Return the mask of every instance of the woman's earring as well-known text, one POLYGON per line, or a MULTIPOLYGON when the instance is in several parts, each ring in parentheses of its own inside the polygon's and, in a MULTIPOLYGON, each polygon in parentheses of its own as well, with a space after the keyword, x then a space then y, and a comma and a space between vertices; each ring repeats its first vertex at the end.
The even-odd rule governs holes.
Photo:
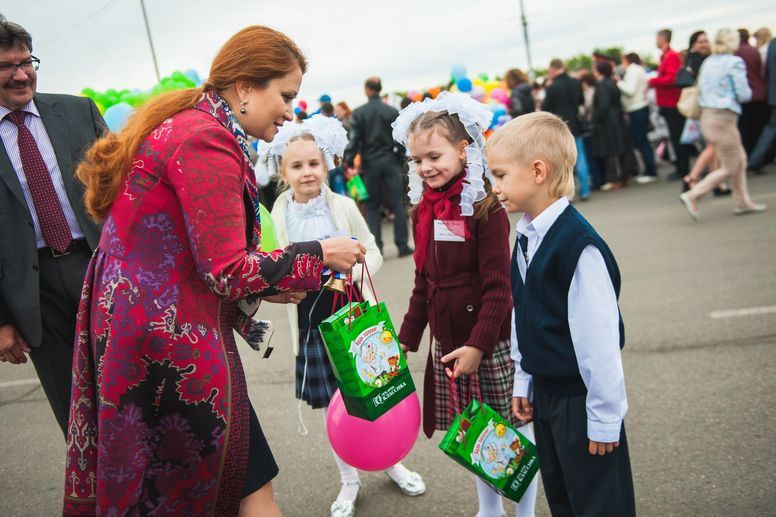
POLYGON ((240 110, 239 110, 241 114, 245 114, 247 111, 245 107, 247 104, 247 100, 244 100, 240 102, 240 110))

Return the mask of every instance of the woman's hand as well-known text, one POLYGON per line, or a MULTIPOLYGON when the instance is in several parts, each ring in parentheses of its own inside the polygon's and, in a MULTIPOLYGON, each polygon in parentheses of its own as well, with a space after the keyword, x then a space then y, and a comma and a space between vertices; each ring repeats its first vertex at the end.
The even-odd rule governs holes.
POLYGON ((270 296, 264 297, 263 296, 262 300, 272 303, 285 304, 289 303, 297 305, 307 296, 307 293, 300 291, 301 292, 294 292, 282 293, 270 296))
POLYGON ((366 252, 366 248, 357 241, 346 237, 338 237, 320 241, 322 245, 324 264, 332 270, 344 273, 350 273, 355 265, 364 261, 364 256, 366 252))
POLYGON ((482 350, 472 346, 465 345, 442 357, 441 360, 444 364, 455 360, 453 371, 449 368, 445 368, 448 377, 458 378, 462 375, 467 375, 477 371, 483 354, 482 350))

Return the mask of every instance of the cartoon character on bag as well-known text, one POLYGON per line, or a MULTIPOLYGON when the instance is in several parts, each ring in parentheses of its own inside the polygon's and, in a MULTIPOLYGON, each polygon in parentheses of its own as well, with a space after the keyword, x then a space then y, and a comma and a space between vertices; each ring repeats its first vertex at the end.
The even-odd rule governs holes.
POLYGON ((365 342, 360 349, 360 355, 362 362, 364 365, 363 376, 370 383, 374 382, 375 380, 383 371, 380 365, 376 348, 374 344, 370 342, 365 342))
POLYGON ((485 445, 483 454, 485 462, 489 465, 489 470, 499 475, 503 474, 509 463, 512 456, 511 451, 508 452, 506 446, 502 443, 490 442, 485 445))

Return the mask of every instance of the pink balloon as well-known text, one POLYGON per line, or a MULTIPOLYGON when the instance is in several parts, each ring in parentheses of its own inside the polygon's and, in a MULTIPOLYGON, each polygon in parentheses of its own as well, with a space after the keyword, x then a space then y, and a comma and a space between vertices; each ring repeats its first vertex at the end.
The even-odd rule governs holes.
POLYGON ((498 102, 503 104, 507 104, 509 99, 509 95, 503 88, 498 87, 493 89, 490 93, 490 98, 498 102))
POLYGON ((298 106, 304 111, 306 110, 308 106, 306 102, 307 101, 301 100, 298 102, 298 106))
POLYGON ((393 408, 373 422, 349 415, 346 410, 340 391, 336 390, 328 406, 326 427, 331 445, 338 455, 348 464, 359 469, 369 471, 378 471, 387 469, 399 462, 410 452, 419 434, 421 418, 420 403, 416 392, 407 397, 393 408))

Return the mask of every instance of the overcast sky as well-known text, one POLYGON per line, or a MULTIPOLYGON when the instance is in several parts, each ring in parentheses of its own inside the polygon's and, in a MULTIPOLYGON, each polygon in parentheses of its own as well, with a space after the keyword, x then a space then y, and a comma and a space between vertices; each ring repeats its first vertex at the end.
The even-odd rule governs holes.
MULTIPOLYGON (((216 50, 234 33, 248 24, 268 25, 289 34, 305 52, 311 64, 303 82, 301 97, 312 103, 322 92, 360 104, 363 79, 369 75, 380 75, 387 90, 429 87, 446 82, 452 64, 465 64, 470 75, 502 73, 509 67, 527 67, 518 0, 328 0, 145 0, 162 77, 176 70, 196 69, 204 78, 216 50)), ((139 0, 32 0, 8 2, 0 10, 8 19, 21 24, 33 35, 34 54, 41 59, 38 91, 77 93, 84 87, 146 89, 156 83, 139 0)), ((622 45, 628 50, 656 55, 654 33, 665 26, 674 29, 674 47, 684 48, 690 33, 700 27, 712 33, 720 27, 747 27, 752 31, 764 25, 776 31, 776 2, 769 0, 525 0, 534 65, 544 67, 552 57, 567 57, 599 47, 622 45)))

